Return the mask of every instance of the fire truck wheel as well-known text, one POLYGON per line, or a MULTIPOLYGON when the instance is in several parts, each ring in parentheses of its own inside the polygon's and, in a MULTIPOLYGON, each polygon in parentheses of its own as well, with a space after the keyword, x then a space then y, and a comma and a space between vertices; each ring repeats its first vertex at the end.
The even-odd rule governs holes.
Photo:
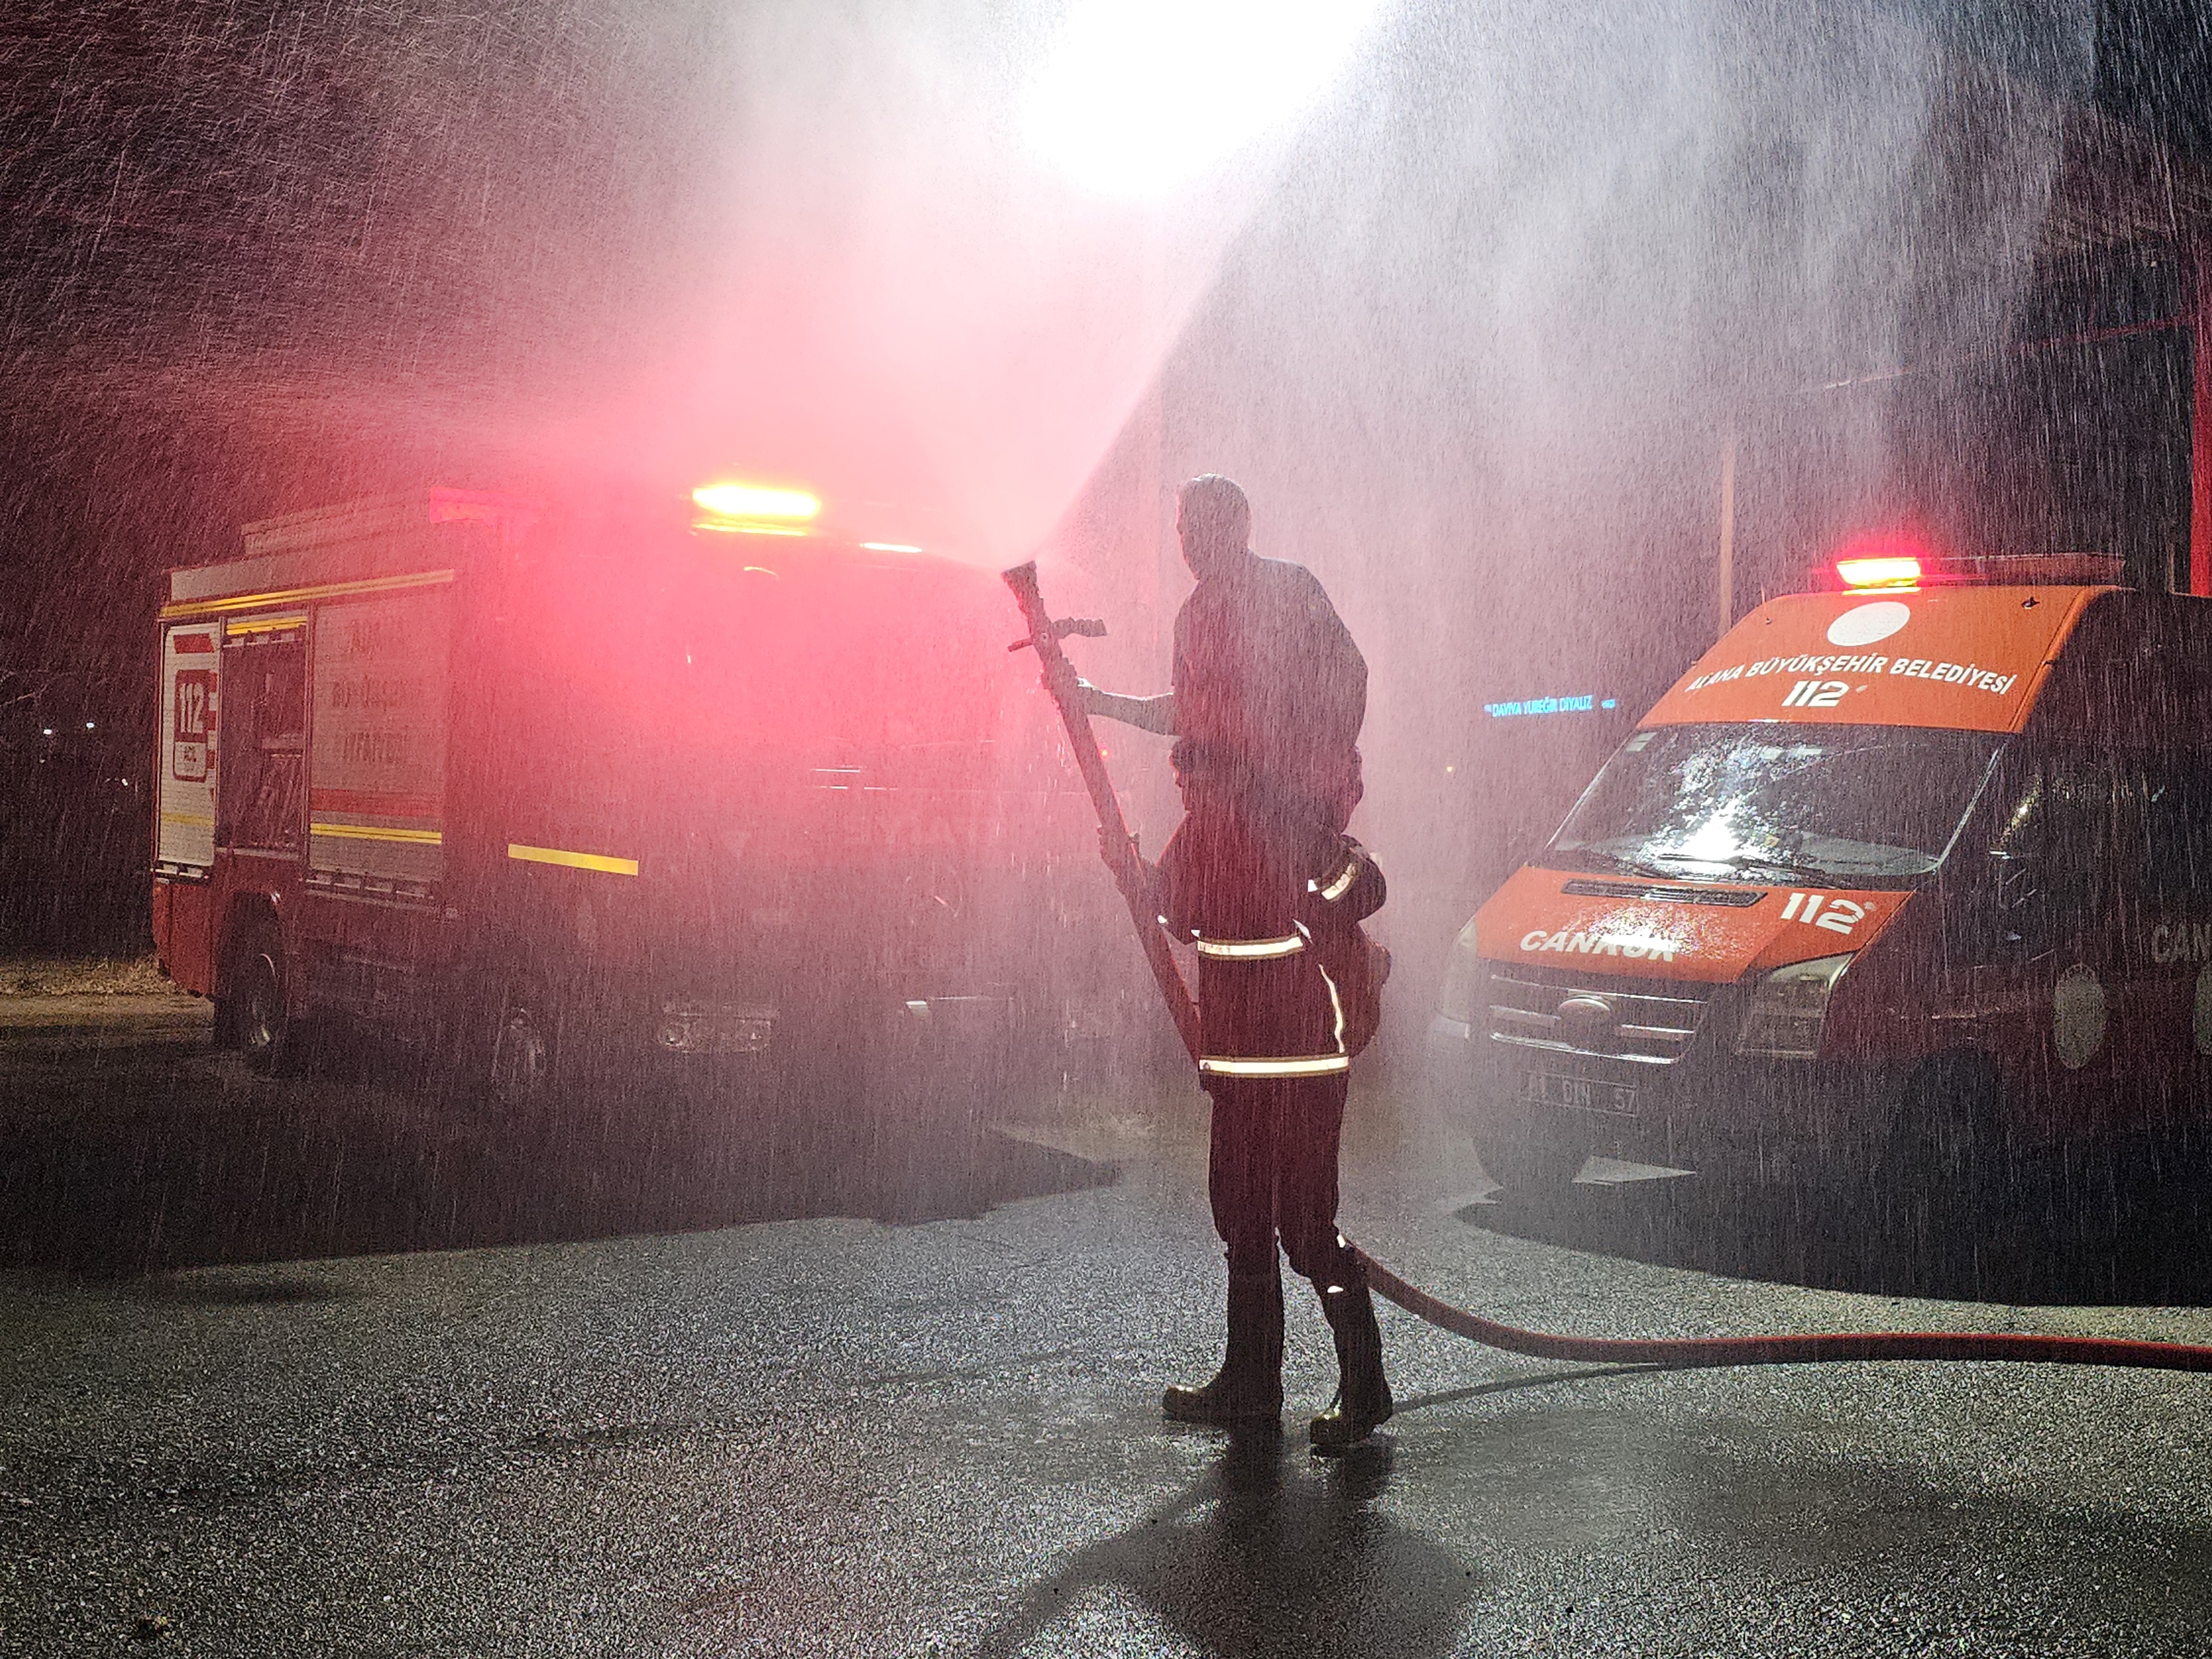
POLYGON ((294 1056, 293 1023, 289 1017, 280 944, 264 930, 249 938, 239 951, 231 978, 236 988, 232 1023, 240 1050, 250 1066, 266 1075, 288 1070, 294 1056))
POLYGON ((542 988, 533 983, 512 985, 502 998, 491 1036, 488 1079, 494 1102, 505 1110, 516 1111, 539 1108, 550 1101, 555 1079, 555 1022, 542 988))

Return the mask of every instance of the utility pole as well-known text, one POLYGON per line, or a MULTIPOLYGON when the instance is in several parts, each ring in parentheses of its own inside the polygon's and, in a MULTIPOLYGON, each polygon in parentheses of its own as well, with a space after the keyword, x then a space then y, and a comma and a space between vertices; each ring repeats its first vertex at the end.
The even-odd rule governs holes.
POLYGON ((1737 436, 1732 423, 1724 439, 1720 453, 1720 483, 1717 589, 1718 623, 1716 637, 1725 634, 1734 623, 1734 567, 1737 436))

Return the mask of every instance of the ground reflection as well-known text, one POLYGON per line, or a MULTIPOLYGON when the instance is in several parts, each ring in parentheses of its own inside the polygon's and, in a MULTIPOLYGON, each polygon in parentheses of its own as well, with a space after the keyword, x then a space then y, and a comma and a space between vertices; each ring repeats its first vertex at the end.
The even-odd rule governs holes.
POLYGON ((1010 1138, 988 1127, 994 1102, 902 1089, 872 1102, 708 1087, 585 1090, 546 1111, 505 1115, 442 1086, 403 1050, 338 1052, 306 1079, 264 1079, 209 1045, 203 1013, 186 1005, 149 1012, 112 1006, 64 1025, 13 1021, 0 1030, 0 1266, 127 1272, 197 1265, 583 1239, 834 1214, 904 1223, 978 1214, 1009 1200, 1096 1186, 1114 1179, 1113 1167, 1010 1138))
POLYGON ((1479 1581, 1455 1554, 1388 1516, 1379 1504, 1391 1478, 1393 1446, 1382 1437, 1330 1464, 1314 1460, 1297 1439, 1257 1437, 1225 1442, 1214 1464, 1194 1486, 1126 1531, 1077 1553, 986 1636, 978 1651, 990 1659, 1055 1651, 1055 1626, 1089 1615, 1103 1593, 1137 1605, 1159 1631, 1212 1655, 1396 1656, 1410 1659, 1451 1652, 1479 1581))
POLYGON ((2212 1278, 2212 1168, 2203 1144, 2146 1139, 2018 1158, 1982 1190, 1948 1196, 1939 1211, 1872 1180, 1839 1180, 1832 1186, 1715 1186, 1695 1178, 1601 1184, 1582 1181, 1564 1198, 1538 1207, 1494 1194, 1456 1212, 1462 1222, 1495 1232, 1736 1277, 1872 1293, 2028 1304, 2202 1306, 2212 1278))

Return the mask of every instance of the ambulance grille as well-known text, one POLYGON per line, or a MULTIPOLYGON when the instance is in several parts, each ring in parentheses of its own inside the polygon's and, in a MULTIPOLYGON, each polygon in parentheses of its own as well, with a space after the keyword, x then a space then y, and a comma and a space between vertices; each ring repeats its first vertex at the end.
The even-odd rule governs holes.
POLYGON ((1490 976, 1489 1030, 1493 1041, 1522 1048, 1654 1066, 1673 1065, 1686 1054, 1706 1012, 1709 990, 1695 984, 1669 984, 1662 990, 1581 983, 1569 976, 1523 969, 1510 973, 1493 969, 1490 976), (1597 1008, 1586 1006, 1563 1018, 1562 1004, 1603 1005, 1610 1020, 1597 1008))

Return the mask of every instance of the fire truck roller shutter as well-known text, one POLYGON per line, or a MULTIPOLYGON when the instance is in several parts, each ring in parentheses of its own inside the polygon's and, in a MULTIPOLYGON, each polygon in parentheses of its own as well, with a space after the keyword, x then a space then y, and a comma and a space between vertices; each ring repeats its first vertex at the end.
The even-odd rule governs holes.
POLYGON ((325 604, 315 613, 313 702, 313 737, 310 784, 310 868, 337 887, 428 895, 443 879, 452 586, 441 584, 325 604))

